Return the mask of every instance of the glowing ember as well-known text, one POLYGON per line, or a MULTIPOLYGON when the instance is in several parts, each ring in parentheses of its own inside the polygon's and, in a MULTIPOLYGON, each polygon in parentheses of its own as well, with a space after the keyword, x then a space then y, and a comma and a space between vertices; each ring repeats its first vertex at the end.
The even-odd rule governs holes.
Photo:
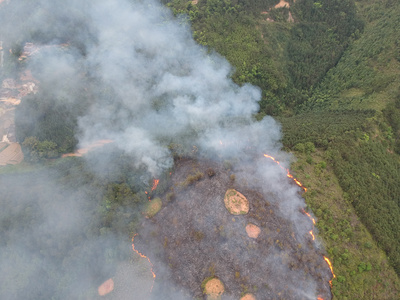
POLYGON ((303 209, 303 212, 310 218, 314 225, 316 224, 316 222, 314 218, 308 213, 303 209))
POLYGON ((135 234, 132 238, 132 247, 133 251, 134 251, 141 257, 147 259, 150 264, 151 268, 150 269, 151 272, 153 277, 153 281, 150 291, 151 292, 153 288, 155 279, 156 277, 156 275, 153 270, 153 265, 148 257, 141 253, 137 250, 135 249, 134 242, 134 237, 138 234, 135 234))
POLYGON ((312 237, 312 240, 315 240, 315 237, 312 230, 309 231, 309 232, 312 237))
MULTIPOLYGON (((305 187, 290 173, 288 169, 286 169, 281 166, 280 167, 287 172, 287 177, 293 179, 294 182, 306 192, 307 192, 307 188, 305 187)), ((278 161, 273 157, 269 155, 265 154, 264 155, 265 157, 270 159, 272 160, 279 165, 280 165, 280 162, 278 161)))
POLYGON ((159 179, 154 179, 153 181, 153 185, 151 191, 154 191, 156 189, 159 182, 159 179))

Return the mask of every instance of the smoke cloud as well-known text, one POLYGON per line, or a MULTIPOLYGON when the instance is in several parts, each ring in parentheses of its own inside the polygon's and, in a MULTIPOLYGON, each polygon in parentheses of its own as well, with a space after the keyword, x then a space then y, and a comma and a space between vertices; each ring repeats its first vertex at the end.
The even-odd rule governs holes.
MULTIPOLYGON (((273 193, 283 217, 292 221, 299 236, 305 236, 310 228, 310 224, 299 211, 306 205, 299 195, 299 189, 288 181, 283 170, 272 162, 259 159, 264 152, 279 157, 284 167, 288 167, 291 156, 280 151, 280 126, 272 117, 266 117, 261 121, 254 121, 254 114, 259 110, 258 102, 261 98, 260 88, 246 84, 240 87, 230 79, 233 69, 225 59, 216 53, 212 53, 194 42, 189 26, 184 19, 175 19, 167 9, 154 1, 103 0, 93 1, 57 1, 41 0, 34 3, 11 1, 0 10, 9 10, 1 33, 8 44, 39 39, 49 44, 70 43, 66 48, 42 46, 42 50, 27 61, 27 67, 40 82, 40 89, 66 104, 79 107, 85 101, 89 103, 81 113, 78 121, 79 129, 76 136, 81 147, 98 140, 111 139, 114 147, 126 154, 137 168, 146 168, 153 177, 173 166, 173 157, 169 145, 174 144, 197 148, 200 157, 209 158, 239 159, 251 165, 246 170, 250 169, 259 180, 256 184, 267 193, 273 193)), ((48 230, 49 240, 57 240, 57 235, 76 235, 86 219, 80 207, 86 200, 78 192, 67 195, 73 188, 61 193, 59 200, 37 208, 43 218, 41 224, 35 224, 26 232, 9 231, 8 235, 20 235, 25 239, 27 234, 42 240, 48 230), (73 199, 63 203, 61 199, 73 199)), ((112 159, 104 152, 87 160, 93 171, 101 174, 112 159)), ((46 181, 46 188, 38 193, 47 195, 60 194, 60 185, 50 174, 34 184, 41 186, 46 181)), ((18 242, 10 248, 27 260, 42 259, 39 249, 30 250, 18 242)), ((110 233, 106 240, 85 241, 88 252, 113 242, 118 238, 110 233)), ((44 260, 37 264, 37 268, 57 268, 58 261, 44 260)), ((311 283, 298 293, 315 296, 315 283, 311 283)), ((1 269, 12 269, 8 262, 11 256, 1 255, 1 269)), ((93 274, 82 269, 80 278, 93 278, 93 274)), ((72 290, 75 283, 58 277, 72 290)), ((16 269, 21 273, 24 265, 22 260, 16 269)), ((25 280, 29 280, 29 273, 25 273, 25 280)), ((18 291, 14 291, 8 295, 18 295, 18 291)), ((70 262, 72 267, 77 267, 75 262, 70 262)), ((66 293, 69 298, 77 295, 66 293)), ((39 274, 37 269, 30 274, 39 274)), ((7 216, 1 215, 2 222, 7 216)), ((108 273, 109 269, 98 272, 108 273)), ((19 195, 17 199, 27 199, 19 195)), ((83 184, 80 189, 88 188, 83 184)))

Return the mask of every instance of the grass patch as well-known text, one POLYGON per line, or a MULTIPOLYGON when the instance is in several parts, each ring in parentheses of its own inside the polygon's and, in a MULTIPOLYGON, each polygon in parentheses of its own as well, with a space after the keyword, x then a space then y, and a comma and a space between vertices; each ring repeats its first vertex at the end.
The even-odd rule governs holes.
POLYGON ((157 197, 158 198, 155 198, 150 201, 149 202, 146 207, 145 212, 146 217, 151 218, 157 214, 161 209, 162 205, 162 203, 161 199, 157 197))

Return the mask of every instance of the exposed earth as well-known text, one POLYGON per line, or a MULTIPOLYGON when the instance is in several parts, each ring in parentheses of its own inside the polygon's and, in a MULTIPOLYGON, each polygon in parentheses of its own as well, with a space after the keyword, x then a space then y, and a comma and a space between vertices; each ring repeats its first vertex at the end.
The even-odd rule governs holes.
POLYGON ((218 279, 216 278, 212 278, 205 283, 204 292, 207 296, 208 300, 219 299, 224 292, 224 286, 222 282, 218 279))
POLYGON ((1 83, 0 90, 0 166, 11 164, 18 164, 23 161, 24 157, 20 146, 17 142, 15 134, 15 108, 21 103, 21 99, 27 95, 32 93, 35 94, 38 90, 38 81, 34 78, 29 70, 22 71, 18 78, 13 79, 9 78, 4 79, 1 83))

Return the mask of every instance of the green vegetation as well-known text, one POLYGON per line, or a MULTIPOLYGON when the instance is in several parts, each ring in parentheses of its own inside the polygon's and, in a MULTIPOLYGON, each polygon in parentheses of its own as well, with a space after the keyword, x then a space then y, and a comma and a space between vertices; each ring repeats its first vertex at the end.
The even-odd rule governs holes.
POLYGON ((275 0, 265 1, 200 1, 194 5, 191 1, 175 0, 167 4, 176 15, 186 14, 191 23, 193 35, 197 42, 207 47, 211 51, 216 51, 228 59, 235 69, 232 78, 239 84, 249 82, 260 87, 263 92, 263 98, 260 104, 262 113, 273 114, 278 114, 287 109, 297 110, 297 106, 306 101, 314 88, 323 78, 327 71, 336 64, 351 41, 357 38, 363 29, 363 23, 356 13, 356 7, 353 0, 329 0, 318 2, 314 0, 290 1, 291 6, 290 10, 295 16, 296 23, 288 22, 289 9, 285 8, 273 8, 279 1, 275 0))
POLYGON ((61 98, 41 92, 34 95, 28 95, 16 109, 16 124, 17 140, 21 142, 25 149, 29 160, 36 161, 40 159, 54 157, 61 153, 69 152, 73 151, 77 143, 75 136, 77 128, 77 118, 84 108, 83 102, 81 107, 72 107, 69 103, 68 99, 61 98))
POLYGON ((319 111, 300 114, 289 118, 281 118, 285 135, 283 142, 286 147, 304 155, 307 163, 314 166, 314 173, 318 178, 328 163, 332 168, 341 187, 346 194, 347 200, 352 203, 359 217, 381 247, 387 253, 394 268, 399 274, 400 250, 400 211, 398 197, 400 193, 399 186, 396 182, 400 182, 400 165, 398 157, 390 148, 394 143, 379 132, 379 127, 387 126, 384 119, 379 122, 377 117, 373 117, 373 111, 319 111), (312 150, 314 145, 324 151, 325 160, 316 166, 312 150))
MULTIPOLYGON (((400 286, 398 278, 385 254, 378 246, 374 238, 361 221, 348 193, 344 192, 341 188, 333 166, 329 162, 329 152, 318 150, 311 154, 313 163, 309 164, 307 160, 308 154, 296 151, 297 162, 292 165, 295 175, 308 189, 304 196, 308 206, 316 216, 317 221, 316 226, 318 230, 317 239, 322 239, 327 251, 327 256, 331 259, 336 277, 333 281, 333 287, 332 291, 336 299, 371 299, 371 294, 380 299, 396 299, 400 286)), ((366 188, 366 192, 371 191, 366 188)))
POLYGON ((319 107, 364 109, 369 108, 381 110, 389 103, 393 102, 399 94, 400 81, 398 77, 400 65, 398 29, 400 24, 400 6, 398 1, 371 1, 365 0, 359 2, 361 13, 366 23, 364 31, 351 45, 335 67, 330 70, 306 105, 308 108, 319 107))

